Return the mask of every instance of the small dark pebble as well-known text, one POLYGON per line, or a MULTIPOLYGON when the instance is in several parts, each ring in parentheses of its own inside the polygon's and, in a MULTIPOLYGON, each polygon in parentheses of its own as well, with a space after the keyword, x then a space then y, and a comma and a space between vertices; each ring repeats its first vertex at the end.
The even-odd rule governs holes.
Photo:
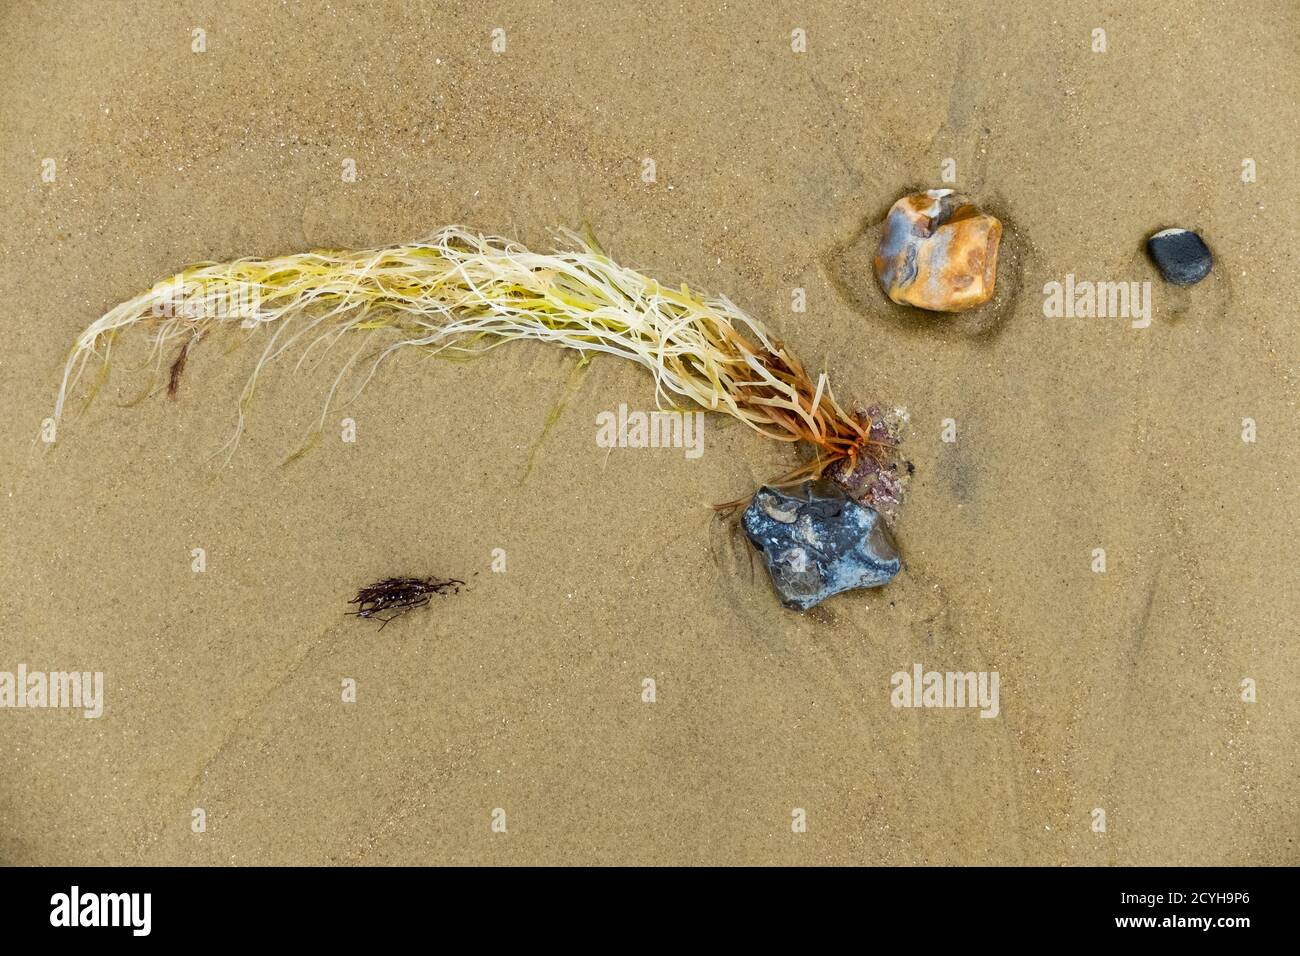
POLYGON ((837 485, 825 480, 805 483, 789 492, 766 486, 758 491, 741 519, 747 537, 763 554, 775 588, 784 606, 804 612, 832 595, 851 589, 881 586, 893 578, 902 567, 898 553, 877 511, 848 497, 837 485))
POLYGON ((1181 286, 1189 286, 1198 282, 1210 273, 1213 263, 1213 257, 1208 247, 1197 233, 1182 228, 1169 228, 1156 233, 1147 240, 1147 249, 1166 281, 1181 286))

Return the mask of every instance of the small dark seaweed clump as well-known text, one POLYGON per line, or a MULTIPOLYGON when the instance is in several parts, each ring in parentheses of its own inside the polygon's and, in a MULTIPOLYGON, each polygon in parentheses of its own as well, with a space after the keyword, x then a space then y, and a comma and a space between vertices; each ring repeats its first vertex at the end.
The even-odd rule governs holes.
POLYGON ((349 613, 364 619, 376 619, 382 621, 380 631, 390 621, 408 611, 428 604, 434 594, 455 594, 466 583, 457 579, 394 577, 370 585, 359 590, 356 597, 348 603, 358 605, 358 610, 349 613))

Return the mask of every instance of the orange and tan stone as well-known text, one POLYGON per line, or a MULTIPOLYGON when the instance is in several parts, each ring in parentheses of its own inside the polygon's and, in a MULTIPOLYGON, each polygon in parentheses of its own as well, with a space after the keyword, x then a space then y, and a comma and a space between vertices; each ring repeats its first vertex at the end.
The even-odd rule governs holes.
POLYGON ((874 261, 876 276, 893 302, 934 311, 954 312, 968 310, 983 304, 993 295, 1002 225, 998 219, 979 210, 973 203, 952 190, 944 189, 913 193, 897 201, 887 216, 884 233, 874 261))

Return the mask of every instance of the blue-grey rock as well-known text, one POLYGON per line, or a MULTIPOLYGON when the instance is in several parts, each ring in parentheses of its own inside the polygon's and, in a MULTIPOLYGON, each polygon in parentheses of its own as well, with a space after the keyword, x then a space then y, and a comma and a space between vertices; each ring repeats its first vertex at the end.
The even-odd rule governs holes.
POLYGON ((829 481, 815 481, 787 490, 763 486, 756 494, 742 516, 742 526, 750 541, 762 551, 772 580, 783 605, 804 612, 832 595, 851 589, 881 586, 893 578, 902 567, 898 553, 878 512, 854 500, 829 481))
POLYGON ((1213 263, 1213 257, 1208 247, 1197 233, 1182 228, 1169 228, 1157 232, 1147 240, 1147 248, 1165 280, 1180 286, 1189 286, 1198 282, 1210 273, 1213 263))

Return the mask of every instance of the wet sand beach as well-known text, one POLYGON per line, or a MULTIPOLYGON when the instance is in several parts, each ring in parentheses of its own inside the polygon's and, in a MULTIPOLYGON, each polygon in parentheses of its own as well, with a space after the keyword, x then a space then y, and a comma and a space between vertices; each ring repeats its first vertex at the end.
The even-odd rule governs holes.
POLYGON ((0 670, 101 672, 102 715, 66 708, 0 707, 0 862, 10 864, 1300 864, 1297 535, 1300 513, 1297 359, 1295 174, 1300 16, 1292 2, 993 4, 975 2, 787 5, 236 3, 5 3, 0 26, 0 670), (840 595, 803 615, 782 609, 753 550, 712 509, 796 465, 795 452, 717 415, 706 419, 703 451, 600 447, 596 422, 602 412, 654 408, 654 380, 632 364, 523 342, 463 364, 399 354, 327 427, 317 448, 286 465, 319 413, 334 371, 280 363, 262 378, 237 452, 219 458, 260 345, 206 339, 193 350, 176 398, 145 397, 147 348, 126 339, 96 400, 42 441, 70 346, 96 317, 191 262, 411 241, 453 222, 550 248, 555 228, 589 225, 620 263, 728 296, 772 328, 844 397, 906 410, 903 456, 915 467, 894 531, 906 567, 885 587, 840 595), (907 191, 948 185, 978 200, 1006 225, 997 299, 981 313, 946 318, 892 305, 869 266, 883 215, 907 191), (998 711, 894 706, 891 678, 914 669, 999 675, 998 711), (399 573, 463 578, 467 586, 383 627, 344 614, 359 586, 399 573), (1151 318, 1044 316, 1045 284, 1074 280, 1150 283, 1151 318), (1162 282, 1142 243, 1167 225, 1196 229, 1216 255, 1211 276, 1185 290, 1162 282))

